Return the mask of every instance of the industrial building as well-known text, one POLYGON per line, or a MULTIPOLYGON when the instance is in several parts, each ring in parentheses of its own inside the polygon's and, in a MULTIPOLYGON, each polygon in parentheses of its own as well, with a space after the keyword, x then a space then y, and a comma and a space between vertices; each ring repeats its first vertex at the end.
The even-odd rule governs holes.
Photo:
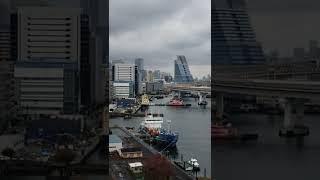
POLYGON ((109 153, 117 152, 120 156, 121 154, 121 149, 123 148, 123 144, 121 139, 116 135, 110 134, 109 137, 109 145, 108 150, 109 148, 109 153))

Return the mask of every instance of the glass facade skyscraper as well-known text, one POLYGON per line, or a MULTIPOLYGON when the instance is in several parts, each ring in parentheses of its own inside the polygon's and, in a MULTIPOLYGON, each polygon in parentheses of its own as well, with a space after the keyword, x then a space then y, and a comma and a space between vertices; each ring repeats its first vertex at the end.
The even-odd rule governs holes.
POLYGON ((187 61, 185 57, 186 56, 177 56, 177 60, 175 60, 174 75, 175 82, 180 83, 184 83, 193 82, 193 78, 190 71, 187 61))
POLYGON ((249 16, 246 11, 246 4, 244 0, 213 0, 212 19, 212 53, 212 64, 232 64, 241 65, 256 64, 260 64, 265 62, 265 60, 262 49, 260 45, 256 40, 255 34, 250 24, 249 16))

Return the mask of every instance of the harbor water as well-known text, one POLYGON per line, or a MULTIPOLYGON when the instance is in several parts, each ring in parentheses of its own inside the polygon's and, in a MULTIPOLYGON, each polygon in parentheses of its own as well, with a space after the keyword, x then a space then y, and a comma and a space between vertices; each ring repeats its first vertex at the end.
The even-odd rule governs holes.
POLYGON ((248 142, 244 143, 234 142, 216 142, 212 139, 212 154, 213 158, 212 175, 215 179, 220 180, 247 179, 245 180, 268 180, 272 179, 277 180, 282 180, 286 179, 295 180, 299 180, 303 179, 310 180, 316 180, 320 173, 318 169, 320 165, 320 122, 319 115, 305 115, 304 124, 310 128, 310 136, 302 138, 289 138, 279 137, 278 133, 283 121, 283 117, 278 115, 250 114, 233 114, 229 116, 234 126, 244 133, 251 132, 259 134, 259 139, 255 142, 248 142))
MULTIPOLYGON (((198 105, 198 101, 193 98, 187 98, 183 100, 188 104, 192 105, 189 107, 183 107, 161 106, 150 106, 147 112, 158 113, 163 114, 165 120, 171 120, 170 127, 171 131, 175 131, 179 133, 179 139, 176 145, 176 150, 171 150, 170 154, 171 154, 170 158, 180 160, 182 155, 184 160, 190 160, 190 158, 196 158, 200 166, 200 172, 197 174, 203 176, 204 174, 204 169, 206 169, 206 176, 211 176, 211 135, 210 131, 211 121, 211 114, 210 101, 208 98, 208 104, 205 108, 198 105)), ((116 125, 124 127, 133 127, 138 130, 140 123, 145 119, 142 117, 134 117, 131 119, 115 118, 111 119, 109 125, 112 126, 116 125)), ((163 99, 154 99, 151 103, 160 104, 164 104, 168 102, 171 97, 166 97, 163 99)))

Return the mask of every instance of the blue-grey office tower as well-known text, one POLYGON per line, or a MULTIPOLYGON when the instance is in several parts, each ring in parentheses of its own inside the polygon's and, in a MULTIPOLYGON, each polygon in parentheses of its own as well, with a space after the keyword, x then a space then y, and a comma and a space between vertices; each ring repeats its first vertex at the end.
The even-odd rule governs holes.
POLYGON ((136 78, 135 76, 135 94, 138 95, 142 93, 142 88, 141 84, 143 81, 145 75, 144 74, 144 59, 142 58, 136 58, 135 61, 135 68, 136 66, 135 72, 136 70, 135 74, 136 78))
POLYGON ((241 65, 257 64, 261 64, 265 62, 265 58, 260 44, 256 41, 256 37, 250 23, 249 17, 246 11, 246 5, 245 0, 213 0, 212 19, 212 60, 212 64, 241 65))
POLYGON ((190 71, 187 61, 185 57, 186 56, 177 56, 177 58, 174 62, 174 76, 175 82, 180 83, 188 83, 193 82, 193 78, 190 71))

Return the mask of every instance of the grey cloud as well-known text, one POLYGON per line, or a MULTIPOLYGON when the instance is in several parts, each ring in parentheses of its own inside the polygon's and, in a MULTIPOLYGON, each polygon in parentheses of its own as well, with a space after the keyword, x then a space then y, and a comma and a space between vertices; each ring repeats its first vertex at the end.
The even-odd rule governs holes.
POLYGON ((251 16, 251 21, 253 25, 259 41, 261 41, 266 52, 277 49, 280 50, 281 55, 292 55, 292 49, 296 47, 307 47, 308 40, 320 40, 320 36, 318 32, 320 32, 320 27, 317 22, 320 16, 320 1, 312 0, 267 0, 248 0, 248 11, 251 16))
POLYGON ((177 9, 181 9, 186 5, 189 0, 178 0, 174 1, 170 0, 138 0, 140 1, 134 0, 110 0, 110 27, 111 25, 110 31, 110 35, 129 31, 145 27, 146 26, 161 24, 161 23, 175 14, 177 9))
POLYGON ((141 57, 145 59, 146 68, 166 70, 169 72, 173 72, 173 62, 177 55, 182 54, 186 56, 191 67, 200 67, 201 64, 208 69, 203 71, 196 70, 195 76, 202 76, 204 72, 210 73, 211 45, 211 15, 210 0, 155 0, 151 1, 147 0, 136 1, 132 0, 110 0, 110 60, 115 59, 124 59, 130 61, 137 57, 141 57))

